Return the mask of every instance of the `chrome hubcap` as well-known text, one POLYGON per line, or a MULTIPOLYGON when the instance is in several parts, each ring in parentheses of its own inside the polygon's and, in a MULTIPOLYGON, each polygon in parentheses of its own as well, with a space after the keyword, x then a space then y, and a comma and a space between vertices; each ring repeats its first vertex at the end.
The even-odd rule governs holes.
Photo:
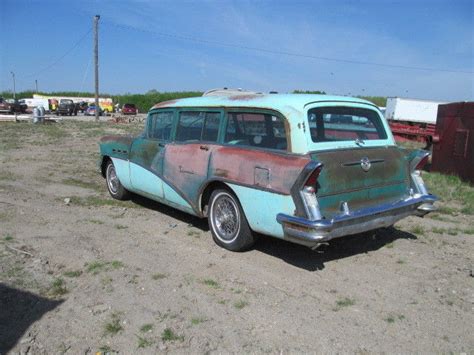
POLYGON ((118 178, 116 174, 115 167, 111 164, 110 164, 107 169, 107 183, 110 191, 114 194, 116 194, 118 191, 119 186, 119 182, 118 178))
POLYGON ((238 208, 235 202, 229 195, 223 193, 216 198, 211 211, 213 215, 212 221, 214 225, 214 229, 219 238, 226 242, 231 242, 238 234, 240 227, 240 217, 238 208))

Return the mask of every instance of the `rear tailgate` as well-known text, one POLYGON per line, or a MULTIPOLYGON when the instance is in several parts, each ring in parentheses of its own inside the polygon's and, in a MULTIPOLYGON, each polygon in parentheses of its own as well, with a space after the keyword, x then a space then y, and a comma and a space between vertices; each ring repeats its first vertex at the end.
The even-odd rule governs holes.
POLYGON ((342 203, 347 202, 349 209, 354 210, 399 200, 408 196, 410 185, 408 167, 403 151, 394 146, 373 148, 355 148, 319 152, 310 154, 313 159, 325 164, 318 179, 317 193, 316 194, 323 217, 330 218, 335 214, 340 213, 342 203), (362 164, 363 160, 367 164, 362 164))

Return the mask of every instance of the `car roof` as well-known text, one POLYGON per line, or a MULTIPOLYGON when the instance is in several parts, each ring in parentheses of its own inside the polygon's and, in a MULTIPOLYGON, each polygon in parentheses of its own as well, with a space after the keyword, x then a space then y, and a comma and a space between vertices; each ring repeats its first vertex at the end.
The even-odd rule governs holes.
POLYGON ((270 94, 248 93, 242 93, 237 95, 226 95, 206 96, 177 99, 158 103, 151 108, 151 110, 161 108, 188 107, 241 107, 264 108, 276 110, 282 112, 286 112, 290 110, 304 111, 305 106, 313 103, 322 102, 346 102, 366 104, 376 107, 373 103, 362 99, 352 97, 327 95, 305 94, 270 94))

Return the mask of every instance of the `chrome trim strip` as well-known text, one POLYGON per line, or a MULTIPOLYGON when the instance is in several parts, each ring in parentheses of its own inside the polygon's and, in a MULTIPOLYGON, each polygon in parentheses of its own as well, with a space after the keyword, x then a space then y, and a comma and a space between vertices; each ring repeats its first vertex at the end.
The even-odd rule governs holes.
MULTIPOLYGON (((359 165, 361 164, 361 160, 357 160, 359 161, 348 162, 346 163, 342 163, 341 166, 354 166, 359 165)), ((371 165, 372 164, 385 162, 385 160, 383 159, 372 159, 374 160, 370 160, 371 165)))

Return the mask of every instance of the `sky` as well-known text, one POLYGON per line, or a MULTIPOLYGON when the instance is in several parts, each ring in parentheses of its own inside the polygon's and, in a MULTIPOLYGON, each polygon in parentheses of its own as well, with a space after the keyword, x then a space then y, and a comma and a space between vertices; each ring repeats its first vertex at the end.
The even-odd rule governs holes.
POLYGON ((36 79, 40 91, 94 91, 92 22, 94 15, 99 14, 99 52, 100 92, 109 94, 144 93, 152 89, 160 91, 204 91, 212 88, 229 87, 260 91, 322 90, 330 94, 347 95, 396 96, 443 101, 474 100, 474 0, 413 0, 389 1, 383 0, 339 1, 299 0, 207 1, 150 1, 0 0, 0 91, 13 89, 12 70, 15 74, 17 91, 34 89, 36 79))

